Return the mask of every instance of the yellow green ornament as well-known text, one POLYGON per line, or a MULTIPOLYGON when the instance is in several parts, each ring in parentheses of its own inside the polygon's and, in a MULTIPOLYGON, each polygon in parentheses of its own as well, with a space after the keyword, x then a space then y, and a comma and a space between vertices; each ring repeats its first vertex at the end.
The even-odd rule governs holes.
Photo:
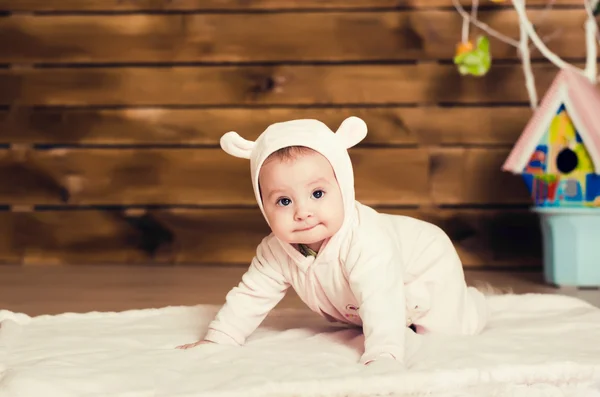
POLYGON ((491 66, 491 59, 489 39, 485 36, 481 36, 477 38, 475 49, 471 42, 458 44, 457 52, 454 58, 454 63, 458 66, 459 74, 464 75, 482 76, 487 73, 491 66))

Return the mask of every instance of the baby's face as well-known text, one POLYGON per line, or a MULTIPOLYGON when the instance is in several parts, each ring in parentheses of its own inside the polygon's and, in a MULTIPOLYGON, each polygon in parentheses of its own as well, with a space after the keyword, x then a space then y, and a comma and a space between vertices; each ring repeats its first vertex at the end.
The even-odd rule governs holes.
POLYGON ((317 244, 330 237, 340 229, 344 216, 342 196, 333 170, 327 159, 317 152, 303 154, 292 160, 285 160, 273 159, 265 163, 261 169, 259 176, 263 207, 272 230, 276 237, 285 242, 290 243, 317 244))

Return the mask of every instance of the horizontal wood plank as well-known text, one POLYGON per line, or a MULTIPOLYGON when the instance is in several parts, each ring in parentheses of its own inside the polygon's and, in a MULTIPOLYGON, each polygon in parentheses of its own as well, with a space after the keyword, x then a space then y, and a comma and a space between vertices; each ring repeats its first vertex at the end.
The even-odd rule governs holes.
MULTIPOLYGON (((288 13, 153 15, 19 16, 11 18, 0 18, 0 62, 8 63, 69 62, 97 63, 132 62, 208 62, 369 61, 419 59, 452 59, 456 44, 460 39, 462 21, 455 9, 384 12, 288 13)), ((581 58, 585 56, 585 41, 582 26, 586 14, 583 8, 570 10, 530 11, 529 16, 534 21, 541 37, 553 33, 560 27, 561 33, 552 38, 549 47, 560 56, 570 58, 581 58)), ((517 14, 511 10, 498 11, 483 11, 479 13, 480 20, 514 38, 520 36, 517 14)), ((515 47, 493 39, 491 47, 493 59, 519 59, 515 47)), ((531 57, 544 59, 538 51, 534 50, 531 57)))
MULTIPOLYGON (((247 265, 254 255, 256 247, 270 231, 257 208, 246 209, 196 210, 159 210, 149 211, 144 214, 130 214, 120 211, 75 210, 71 211, 51 211, 10 214, 17 226, 19 238, 15 246, 21 253, 23 263, 36 265, 95 264, 127 263, 145 265, 155 263, 199 265, 215 264, 224 265, 247 265)), ((448 234, 455 244, 465 266, 539 266, 541 254, 539 228, 535 214, 526 211, 456 210, 438 210, 432 211, 387 209, 380 212, 412 216, 438 225, 448 234)), ((4 246, 0 246, 0 257, 5 257, 4 246)))
MULTIPOLYGON (((0 203, 23 205, 61 204, 82 205, 114 205, 155 204, 228 206, 256 204, 250 183, 248 161, 234 158, 218 149, 55 149, 46 151, 31 151, 24 154, 7 150, 0 151, 0 203)), ((501 171, 500 166, 508 154, 509 149, 468 149, 384 148, 376 149, 359 148, 350 150, 355 172, 357 199, 369 205, 417 205, 433 202, 440 204, 526 204, 530 202, 525 186, 517 176, 501 171)))
POLYGON ((22 251, 19 247, 19 240, 23 235, 18 232, 18 227, 17 223, 18 214, 12 213, 5 211, 0 211, 0 264, 16 264, 20 262, 22 257, 22 251))
POLYGON ((17 108, 11 111, 0 111, 0 143, 46 144, 127 145, 218 145, 220 137, 227 131, 236 131, 248 139, 255 140, 269 124, 292 119, 313 118, 324 121, 334 132, 344 119, 351 116, 361 117, 368 124, 369 133, 360 146, 381 145, 412 145, 419 144, 466 145, 479 144, 498 145, 512 145, 518 138, 532 113, 530 107, 433 107, 336 108, 279 108, 251 109, 237 108, 197 109, 144 108, 140 109, 35 109, 17 108))
MULTIPOLYGON (((390 8, 427 7, 452 7, 452 0, 322 0, 175 0, 53 0, 0 0, 0 10, 21 11, 137 11, 141 10, 152 11, 175 10, 204 10, 208 11, 221 10, 247 11, 252 10, 322 9, 320 10, 343 9, 390 8)), ((553 4, 570 6, 581 5, 581 0, 556 0, 553 4)), ((549 0, 527 0, 527 6, 538 6, 547 4, 549 0)), ((459 0, 462 5, 467 6, 471 5, 471 0, 459 0)))
MULTIPOLYGON (((17 155, 9 151, 4 152, 4 158, 0 157, 0 202, 15 204, 55 204, 66 203, 86 205, 123 204, 245 205, 256 205, 250 182, 249 165, 247 161, 231 157, 220 149, 177 149, 173 150, 157 149, 142 150, 132 149, 59 149, 55 150, 30 152, 26 160, 19 161, 17 155)), ((386 149, 374 153, 364 149, 356 149, 351 153, 356 168, 357 194, 368 202, 418 203, 428 195, 428 152, 415 149, 398 150, 386 149), (389 173, 388 169, 395 169, 394 174, 389 173)))
POLYGON ((501 171, 501 168, 511 149, 488 149, 447 148, 443 149, 432 149, 430 153, 431 157, 431 197, 436 204, 455 205, 476 204, 480 205, 495 204, 527 204, 531 202, 525 185, 520 176, 501 171))
MULTIPOLYGON (((62 68, 18 70, 0 70, 0 104, 18 106, 41 105, 256 105, 411 104, 456 103, 471 104, 528 102, 521 65, 496 65, 485 77, 477 78, 460 76, 454 65, 423 64, 415 65, 313 65, 176 67, 170 68, 137 67, 121 68, 62 68)), ((539 94, 548 88, 558 70, 553 65, 536 63, 533 67, 539 94)))

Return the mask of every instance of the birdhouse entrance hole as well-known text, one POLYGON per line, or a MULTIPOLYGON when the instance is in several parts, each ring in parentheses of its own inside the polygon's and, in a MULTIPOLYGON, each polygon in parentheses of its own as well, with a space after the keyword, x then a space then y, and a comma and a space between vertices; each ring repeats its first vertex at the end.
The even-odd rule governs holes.
POLYGON ((578 156, 574 151, 569 148, 564 148, 566 149, 561 150, 557 157, 556 162, 557 169, 564 174, 568 174, 575 170, 578 164, 578 156))

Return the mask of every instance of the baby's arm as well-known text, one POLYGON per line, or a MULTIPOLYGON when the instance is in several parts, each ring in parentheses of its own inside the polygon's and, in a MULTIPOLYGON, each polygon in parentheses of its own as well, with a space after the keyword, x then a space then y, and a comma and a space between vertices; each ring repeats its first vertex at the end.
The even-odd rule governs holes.
POLYGON ((289 285, 282 274, 277 259, 269 248, 265 240, 257 247, 257 252, 248 270, 243 276, 241 282, 226 295, 226 302, 217 314, 214 320, 209 324, 208 331, 202 342, 212 342, 222 344, 243 345, 250 334, 257 328, 267 315, 284 297, 289 285))
POLYGON ((403 364, 405 351, 406 311, 401 259, 396 250, 391 244, 387 244, 380 240, 369 239, 357 242, 353 250, 355 255, 349 255, 348 259, 354 263, 348 263, 350 287, 359 304, 359 312, 363 325, 363 331, 365 339, 365 350, 359 362, 366 364, 383 356, 391 357, 403 364))

